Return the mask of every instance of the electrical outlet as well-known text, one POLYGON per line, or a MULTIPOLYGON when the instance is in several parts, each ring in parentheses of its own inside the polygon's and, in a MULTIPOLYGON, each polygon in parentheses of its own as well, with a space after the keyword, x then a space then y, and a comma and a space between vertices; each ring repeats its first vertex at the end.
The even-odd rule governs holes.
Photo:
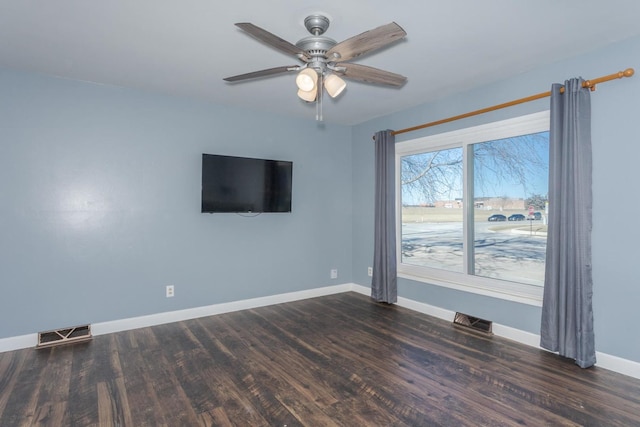
POLYGON ((335 279, 338 278, 338 271, 337 269, 333 269, 330 271, 330 275, 331 279, 335 279))
POLYGON ((373 273, 373 269, 372 267, 368 267, 367 272, 368 276, 371 277, 372 277, 373 273))
POLYGON ((167 298, 172 297, 174 297, 174 286, 172 285, 167 285, 166 288, 166 296, 167 298))

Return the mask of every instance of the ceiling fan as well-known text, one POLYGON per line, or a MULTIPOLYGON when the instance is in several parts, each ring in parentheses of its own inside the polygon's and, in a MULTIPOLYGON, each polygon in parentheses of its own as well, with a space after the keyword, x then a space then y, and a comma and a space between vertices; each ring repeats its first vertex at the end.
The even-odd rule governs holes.
POLYGON ((289 72, 297 71, 296 83, 298 87, 298 96, 305 101, 316 103, 316 120, 322 121, 322 96, 324 88, 331 97, 335 98, 345 89, 346 83, 341 77, 370 83, 394 86, 401 86, 408 80, 404 76, 368 66, 346 62, 377 49, 384 47, 405 37, 406 33, 399 25, 394 22, 378 27, 338 43, 334 40, 323 35, 331 23, 327 17, 317 14, 308 16, 304 21, 305 27, 312 35, 299 40, 295 45, 251 23, 236 23, 235 25, 247 33, 280 51, 298 58, 304 64, 277 67, 224 78, 228 82, 235 82, 289 72))

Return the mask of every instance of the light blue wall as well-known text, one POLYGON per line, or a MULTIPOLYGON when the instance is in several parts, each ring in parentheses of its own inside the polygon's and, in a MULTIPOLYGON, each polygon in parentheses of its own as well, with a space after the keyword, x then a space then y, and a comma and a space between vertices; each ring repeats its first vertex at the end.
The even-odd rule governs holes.
MULTIPOLYGON (((593 181, 593 251, 594 309, 597 351, 640 362, 640 340, 632 328, 637 324, 640 295, 640 276, 637 265, 640 228, 635 223, 640 207, 640 200, 635 173, 640 155, 640 131, 638 120, 640 109, 640 75, 632 78, 601 84, 592 95, 593 181)), ((373 257, 373 165, 373 149, 372 136, 376 130, 405 128, 550 90, 551 83, 577 76, 593 78, 633 67, 640 73, 640 38, 634 38, 586 55, 543 67, 514 78, 362 124, 353 128, 354 256, 354 282, 365 285, 371 284, 365 272, 373 257)), ((466 312, 526 331, 539 333, 540 308, 457 291, 400 278, 399 295, 454 311, 466 312)), ((548 100, 547 99, 425 130, 397 136, 398 141, 475 125, 548 109, 548 100)))
POLYGON ((351 281, 352 254, 351 179, 351 128, 342 126, 318 126, 313 119, 302 121, 147 93, 0 69, 0 304, 0 338, 79 324, 99 322, 307 289, 351 281), (200 214, 200 190, 201 156, 202 152, 290 160, 294 162, 293 205, 291 214, 264 214, 251 219, 233 214, 200 214), (176 296, 168 300, 164 295, 166 284, 174 284, 176 296), (330 268, 339 269, 339 279, 330 280, 330 268))
MULTIPOLYGON (((632 66, 640 72, 640 39, 636 38, 591 54, 541 68, 521 76, 349 128, 340 126, 319 127, 313 120, 303 121, 129 90, 0 69, 0 331, 0 339, 68 325, 99 322, 349 282, 370 285, 366 272, 373 255, 373 133, 378 130, 403 128, 549 90, 550 84, 573 76, 596 77, 632 66), (202 152, 292 160, 294 164, 294 212, 246 218, 231 214, 204 215, 199 213, 200 157, 202 152), (176 298, 164 298, 166 284, 176 285, 176 298), (339 268, 340 279, 329 280, 329 269, 339 268)), ((640 342, 629 328, 636 323, 640 283, 635 265, 640 232, 633 219, 640 210, 640 200, 633 175, 640 153, 637 118, 640 105, 640 76, 601 85, 593 95, 594 209, 593 252, 594 300, 597 350, 640 362, 640 342)), ((400 295, 451 310, 467 312, 533 333, 539 333, 539 308, 400 279, 400 295)), ((403 140, 548 109, 545 100, 398 137, 403 140)))

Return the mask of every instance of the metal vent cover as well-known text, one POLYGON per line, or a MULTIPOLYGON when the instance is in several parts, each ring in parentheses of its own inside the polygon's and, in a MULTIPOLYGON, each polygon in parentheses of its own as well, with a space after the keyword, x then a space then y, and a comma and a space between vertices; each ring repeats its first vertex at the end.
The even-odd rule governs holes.
POLYGON ((38 341, 37 348, 49 347, 71 343, 87 341, 92 339, 91 329, 91 325, 82 325, 43 332, 38 332, 38 341))
POLYGON ((492 330, 492 321, 482 319, 472 316, 458 312, 456 312, 454 318, 453 322, 454 326, 457 326, 476 331, 486 335, 493 335, 492 330))

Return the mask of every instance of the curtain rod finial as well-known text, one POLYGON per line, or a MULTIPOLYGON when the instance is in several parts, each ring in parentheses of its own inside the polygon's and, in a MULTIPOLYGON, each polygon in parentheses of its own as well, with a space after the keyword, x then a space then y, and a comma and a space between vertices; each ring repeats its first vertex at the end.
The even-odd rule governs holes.
POLYGON ((622 72, 623 76, 625 77, 629 77, 633 76, 635 71, 634 70, 633 68, 628 68, 622 72))

